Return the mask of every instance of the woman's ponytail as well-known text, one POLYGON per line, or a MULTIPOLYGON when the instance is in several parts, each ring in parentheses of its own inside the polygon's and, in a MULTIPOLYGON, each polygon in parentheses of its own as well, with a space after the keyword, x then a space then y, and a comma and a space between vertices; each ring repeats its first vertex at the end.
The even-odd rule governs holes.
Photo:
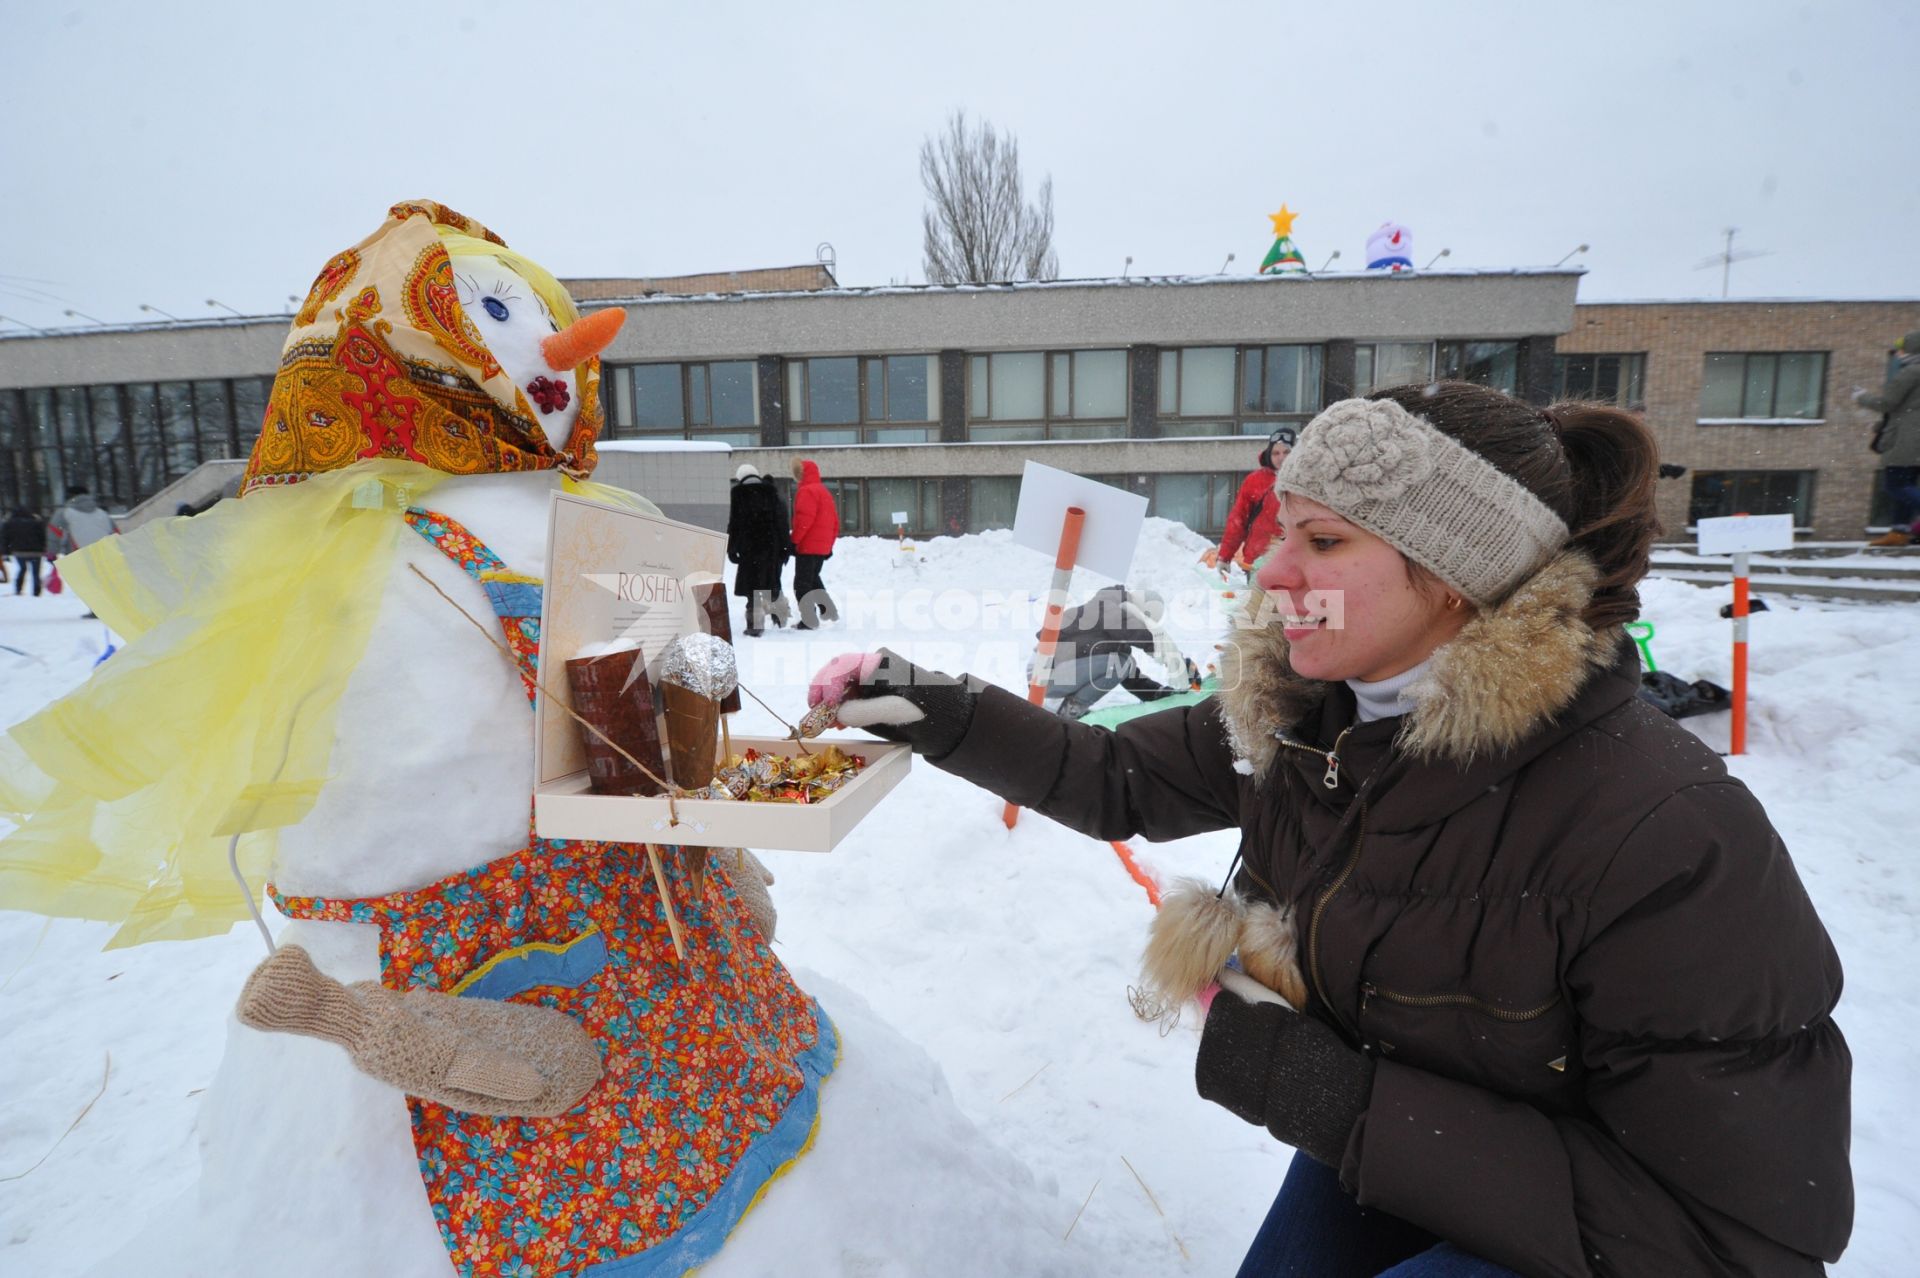
POLYGON ((1660 531, 1654 503, 1659 458, 1654 438, 1639 417, 1610 405, 1584 402, 1558 403, 1544 412, 1563 446, 1570 480, 1566 521, 1572 532, 1572 545, 1588 554, 1600 571, 1600 583, 1583 617, 1596 630, 1637 618, 1640 606, 1637 586, 1649 568, 1651 547, 1660 531))

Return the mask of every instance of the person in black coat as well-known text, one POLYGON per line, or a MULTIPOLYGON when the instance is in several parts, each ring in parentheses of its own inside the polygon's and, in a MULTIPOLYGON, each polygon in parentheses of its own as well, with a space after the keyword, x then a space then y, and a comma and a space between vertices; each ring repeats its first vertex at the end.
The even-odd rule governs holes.
POLYGON ((731 488, 727 554, 730 562, 738 566, 732 593, 747 600, 746 636, 762 635, 769 614, 777 625, 784 625, 790 609, 781 594, 781 581, 785 564, 791 552, 786 507, 777 490, 751 463, 739 466, 731 488))
POLYGON ((44 519, 24 509, 16 509, 0 528, 0 557, 11 556, 15 559, 14 594, 20 594, 30 573, 32 580, 32 592, 36 597, 42 593, 41 567, 48 544, 48 530, 44 519))

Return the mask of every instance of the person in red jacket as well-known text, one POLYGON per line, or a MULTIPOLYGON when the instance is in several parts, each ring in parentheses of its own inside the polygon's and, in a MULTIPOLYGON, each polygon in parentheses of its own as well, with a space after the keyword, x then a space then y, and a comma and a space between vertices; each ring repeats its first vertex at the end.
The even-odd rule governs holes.
POLYGON ((1273 486, 1276 469, 1294 445, 1297 433, 1295 426, 1285 425, 1274 429, 1259 457, 1259 467, 1244 478, 1231 509, 1220 547, 1209 554, 1207 562, 1226 577, 1236 561, 1250 574, 1255 564, 1266 551, 1277 533, 1277 503, 1273 486))
POLYGON ((825 591, 820 572, 825 560, 831 556, 839 530, 839 517, 833 496, 821 481, 818 465, 814 461, 795 458, 791 470, 797 485, 793 500, 792 540, 795 559, 794 592, 800 603, 801 619, 795 629, 808 630, 817 628, 820 620, 835 621, 839 619, 838 609, 825 591))

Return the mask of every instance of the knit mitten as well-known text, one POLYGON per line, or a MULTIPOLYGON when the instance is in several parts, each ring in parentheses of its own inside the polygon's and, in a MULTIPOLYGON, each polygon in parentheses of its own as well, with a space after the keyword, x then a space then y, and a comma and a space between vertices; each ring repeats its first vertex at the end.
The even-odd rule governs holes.
POLYGON ((578 1104, 601 1076, 600 1056, 583 1027, 573 1018, 550 1008, 490 999, 454 997, 427 990, 394 991, 369 981, 346 986, 319 971, 303 948, 287 944, 261 963, 248 978, 235 1010, 241 1022, 255 1029, 316 1037, 343 1046, 358 1069, 409 1094, 465 1112, 513 1116, 553 1116, 578 1104))
POLYGON ((777 923, 777 914, 769 889, 775 877, 752 852, 743 848, 721 849, 716 858, 723 866, 755 929, 768 944, 774 940, 777 923))
POLYGON ((922 669, 887 649, 856 658, 840 657, 817 673, 809 689, 810 705, 839 700, 838 720, 850 727, 860 727, 889 740, 902 742, 935 763, 958 747, 971 721, 980 685, 970 679, 922 669))
POLYGON ((1326 1165, 1338 1168, 1353 1129, 1369 1103, 1375 1066, 1364 1054, 1348 1046, 1324 1022, 1292 1010, 1275 994, 1238 972, 1223 971, 1206 1021, 1196 1065, 1196 1084, 1201 1095, 1251 1123, 1263 1125, 1277 1138, 1326 1165))

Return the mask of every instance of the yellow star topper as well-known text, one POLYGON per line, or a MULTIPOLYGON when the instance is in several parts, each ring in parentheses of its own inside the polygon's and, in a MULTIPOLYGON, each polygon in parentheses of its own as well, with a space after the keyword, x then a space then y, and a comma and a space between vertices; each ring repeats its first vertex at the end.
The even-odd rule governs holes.
POLYGON ((1290 236, 1293 222, 1298 215, 1290 211, 1284 203, 1278 212, 1269 215, 1273 228, 1273 232, 1276 237, 1290 236))

